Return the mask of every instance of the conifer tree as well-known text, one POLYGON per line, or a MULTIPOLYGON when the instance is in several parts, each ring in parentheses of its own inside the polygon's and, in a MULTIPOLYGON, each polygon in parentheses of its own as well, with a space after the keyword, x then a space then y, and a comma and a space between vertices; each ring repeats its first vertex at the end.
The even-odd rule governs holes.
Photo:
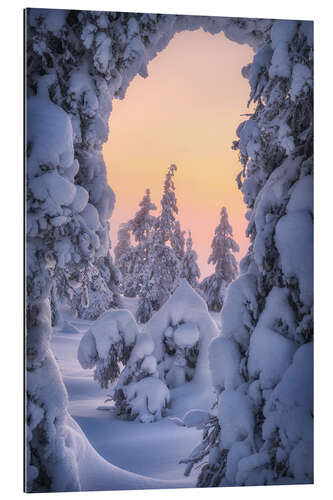
POLYGON ((173 249, 178 260, 181 262, 183 261, 185 254, 185 231, 182 230, 179 221, 177 220, 174 225, 174 229, 172 233, 171 234, 170 240, 171 246, 173 249))
POLYGON ((220 311, 222 307, 224 294, 227 287, 237 276, 237 262, 232 252, 239 252, 239 245, 232 239, 232 228, 228 220, 227 209, 223 206, 220 213, 221 217, 220 222, 215 231, 215 235, 211 245, 212 251, 208 260, 208 264, 212 263, 215 267, 215 272, 211 275, 203 280, 201 287, 204 293, 209 309, 213 311, 220 311))
POLYGON ((200 271, 199 267, 197 263, 197 255, 196 251, 192 247, 193 243, 191 233, 191 231, 188 232, 188 237, 186 241, 186 251, 182 262, 181 273, 181 278, 185 278, 192 288, 197 288, 198 284, 198 280, 200 277, 200 271))
POLYGON ((256 103, 256 111, 236 129, 239 140, 234 142, 234 149, 238 150, 242 168, 237 180, 248 208, 247 217, 249 224, 246 232, 251 242, 246 257, 241 261, 240 274, 228 287, 221 315, 222 335, 210 344, 210 365, 217 396, 216 409, 208 423, 203 425, 203 439, 186 462, 190 467, 201 462, 202 466, 197 485, 201 487, 214 486, 313 483, 313 22, 276 20, 271 24, 265 44, 257 51, 252 64, 243 69, 243 75, 249 80, 251 89, 250 100, 256 103), (223 359, 228 361, 226 370, 222 363, 223 359))
POLYGON ((118 232, 118 243, 115 249, 116 261, 122 274, 122 289, 125 296, 134 297, 138 295, 142 286, 143 270, 148 257, 148 244, 153 227, 155 223, 156 217, 150 214, 151 210, 156 210, 156 206, 151 200, 150 193, 150 189, 146 189, 145 194, 139 205, 140 208, 133 218, 121 226, 118 232), (131 234, 137 245, 131 246, 131 234))
POLYGON ((118 242, 114 250, 115 258, 115 263, 119 270, 121 275, 121 282, 120 287, 121 291, 125 296, 132 297, 136 296, 136 289, 135 284, 133 281, 133 269, 135 265, 135 248, 132 246, 131 241, 130 227, 128 223, 124 223, 120 225, 118 232, 118 242))
POLYGON ((161 212, 159 216, 153 219, 150 235, 146 240, 145 253, 141 272, 137 272, 142 284, 139 293, 139 303, 137 313, 137 320, 140 322, 145 322, 149 320, 154 310, 158 310, 169 297, 176 285, 180 272, 180 264, 184 256, 184 231, 181 230, 180 223, 175 219, 178 212, 177 202, 175 194, 175 186, 173 178, 177 169, 176 165, 171 164, 168 170, 165 178, 163 195, 161 201, 161 212))
POLYGON ((140 208, 138 212, 135 214, 134 218, 129 221, 128 225, 133 235, 135 241, 139 244, 143 244, 144 248, 149 237, 156 217, 150 214, 151 211, 156 210, 156 206, 151 200, 150 191, 151 190, 147 188, 144 196, 142 200, 139 204, 140 208))

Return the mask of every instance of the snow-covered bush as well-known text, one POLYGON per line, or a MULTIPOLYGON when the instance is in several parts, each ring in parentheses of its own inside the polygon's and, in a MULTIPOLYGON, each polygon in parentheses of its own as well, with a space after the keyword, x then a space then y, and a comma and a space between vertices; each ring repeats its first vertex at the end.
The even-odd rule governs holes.
POLYGON ((126 413, 130 415, 130 418, 137 418, 140 422, 145 423, 152 422, 164 415, 164 410, 169 402, 169 391, 166 385, 160 380, 154 377, 146 377, 137 382, 133 382, 129 384, 122 389, 124 394, 125 406, 126 413))
POLYGON ((203 300, 190 286, 183 278, 173 294, 160 310, 156 312, 145 326, 144 331, 150 333, 154 342, 154 349, 153 354, 156 358, 159 377, 166 383, 169 388, 175 388, 193 379, 200 380, 206 378, 205 364, 208 359, 208 347, 210 340, 218 334, 217 327, 209 315, 207 306, 203 300))
POLYGON ((164 410, 172 401, 172 395, 169 391, 193 380, 203 391, 209 382, 208 359, 208 345, 212 338, 217 336, 218 330, 208 312, 207 306, 203 300, 190 286, 185 279, 180 284, 174 293, 159 311, 155 313, 145 326, 143 332, 137 336, 135 346, 110 395, 110 400, 115 401, 116 408, 121 418, 130 419, 137 419, 143 422, 152 422, 165 414, 164 410))
POLYGON ((161 417, 164 413, 164 409, 168 405, 170 397, 168 387, 158 378, 157 363, 156 358, 153 356, 154 344, 150 335, 142 333, 138 335, 136 342, 129 359, 124 368, 110 397, 110 400, 114 400, 117 411, 121 418, 130 419, 137 419, 142 422, 151 422, 161 417))
POLYGON ((130 312, 126 310, 107 311, 95 321, 81 339, 78 350, 78 359, 81 365, 85 369, 90 369, 95 368, 94 377, 103 388, 108 388, 109 384, 114 382, 119 377, 120 371, 119 362, 126 364, 134 347, 138 333, 137 325, 134 318, 130 312))
POLYGON ((229 284, 236 278, 238 270, 237 263, 233 252, 239 252, 239 246, 232 238, 232 228, 228 221, 228 216, 226 208, 222 207, 220 215, 221 217, 219 225, 215 228, 215 235, 211 245, 212 251, 208 260, 208 264, 212 263, 215 267, 215 272, 211 275, 203 280, 200 287, 207 302, 209 309, 213 311, 220 311, 223 305, 225 292, 229 284))

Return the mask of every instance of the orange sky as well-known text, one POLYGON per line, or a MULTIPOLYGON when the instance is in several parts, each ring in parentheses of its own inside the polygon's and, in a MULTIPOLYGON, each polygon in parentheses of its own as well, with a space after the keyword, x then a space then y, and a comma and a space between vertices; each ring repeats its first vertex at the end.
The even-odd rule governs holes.
POLYGON ((214 270, 207 263, 214 230, 219 221, 219 211, 224 204, 227 208, 235 239, 239 243, 241 251, 238 257, 244 255, 248 245, 245 235, 246 222, 244 216, 246 209, 235 181, 240 168, 236 152, 230 149, 238 124, 245 119, 239 115, 249 112, 246 106, 249 95, 249 84, 241 75, 241 68, 252 60, 253 54, 249 47, 231 42, 222 33, 214 36, 200 31, 178 33, 164 51, 151 61, 148 68, 149 76, 145 80, 138 75, 131 84, 123 101, 114 100, 110 123, 109 141, 104 146, 104 156, 107 167, 108 181, 116 195, 116 205, 111 221, 111 239, 113 248, 116 244, 118 225, 131 218, 135 213, 147 187, 151 189, 152 198, 159 209, 165 174, 170 163, 176 163, 178 169, 175 180, 181 228, 191 230, 194 246, 198 254, 202 278, 214 270))

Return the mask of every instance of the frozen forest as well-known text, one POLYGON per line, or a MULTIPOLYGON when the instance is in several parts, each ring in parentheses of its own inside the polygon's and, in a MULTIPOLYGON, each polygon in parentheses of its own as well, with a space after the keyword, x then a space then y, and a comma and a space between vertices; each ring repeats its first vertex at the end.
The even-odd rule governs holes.
POLYGON ((303 484, 313 482, 313 22, 303 21, 36 9, 26 9, 26 430, 26 491, 47 492, 159 488, 303 484), (109 233, 115 201, 114 186, 108 185, 102 147, 109 135, 108 125, 113 99, 126 99, 126 91, 137 73, 146 79, 148 63, 164 49, 177 32, 201 29, 211 34, 224 33, 229 40, 253 48, 253 60, 239 72, 250 84, 249 100, 254 110, 237 128, 235 141, 231 145, 239 159, 240 171, 236 181, 246 206, 248 251, 237 265, 238 244, 234 238, 227 204, 221 199, 215 233, 210 235, 212 275, 201 277, 196 246, 190 227, 181 228, 177 199, 177 171, 182 167, 166 160, 163 190, 160 204, 147 184, 136 213, 119 227, 118 240, 111 242, 109 233))

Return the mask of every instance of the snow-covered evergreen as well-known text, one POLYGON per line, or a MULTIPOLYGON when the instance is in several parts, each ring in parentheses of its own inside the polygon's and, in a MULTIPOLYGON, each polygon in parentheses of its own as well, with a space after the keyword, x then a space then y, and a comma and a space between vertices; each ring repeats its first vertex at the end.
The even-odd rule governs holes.
POLYGON ((84 319, 93 320, 97 319, 101 314, 110 309, 119 307, 121 303, 119 291, 120 278, 119 271, 113 263, 112 257, 109 253, 107 256, 96 259, 95 264, 92 268, 89 279, 86 285, 87 300, 82 304, 81 293, 75 295, 74 302, 74 308, 80 318, 84 319))
POLYGON ((200 271, 199 267, 197 263, 197 257, 198 257, 196 252, 193 248, 193 242, 191 234, 191 231, 188 231, 188 236, 186 240, 186 250, 183 258, 181 264, 181 270, 180 277, 185 278, 192 288, 197 288, 199 284, 198 281, 200 277, 200 271))
POLYGON ((176 220, 176 216, 178 213, 177 202, 175 194, 175 186, 173 178, 177 169, 176 165, 171 164, 168 170, 165 178, 163 194, 161 201, 161 211, 159 216, 155 220, 151 236, 149 242, 146 264, 147 268, 144 274, 146 281, 140 296, 140 303, 139 316, 141 315, 140 310, 146 300, 151 301, 152 310, 157 310, 166 302, 177 285, 180 271, 180 262, 176 255, 183 256, 184 237, 179 224, 176 220))
POLYGON ((125 249, 119 260, 123 273, 123 287, 124 295, 131 297, 139 295, 143 285, 143 280, 147 265, 152 235, 156 221, 156 217, 151 214, 151 210, 156 210, 155 204, 151 201, 150 190, 146 188, 146 192, 142 200, 139 204, 140 208, 133 218, 127 222, 125 226, 131 237, 132 235, 135 245, 125 249))
POLYGON ((185 242, 185 233, 186 232, 181 229, 180 222, 176 220, 174 225, 174 229, 172 233, 171 232, 170 242, 171 246, 173 249, 178 260, 181 262, 183 261, 185 254, 185 248, 184 250, 185 242))
MULTIPOLYGON (((258 104, 256 113, 238 128, 239 140, 236 144, 244 168, 238 180, 249 209, 249 233, 252 243, 241 270, 241 276, 230 285, 223 309, 224 335, 230 338, 240 359, 234 363, 245 382, 238 385, 237 376, 233 388, 218 393, 218 423, 214 446, 208 446, 211 461, 202 468, 199 485, 246 484, 312 481, 312 305, 312 214, 309 210, 312 178, 312 78, 313 24, 308 22, 124 13, 28 9, 26 46, 27 56, 27 225, 26 232, 27 254, 26 317, 27 335, 26 462, 28 491, 77 491, 86 485, 82 452, 90 447, 80 433, 81 446, 75 446, 79 434, 67 411, 67 396, 56 361, 50 348, 51 326, 50 293, 56 282, 57 270, 64 269, 66 289, 81 287, 84 291, 91 267, 110 250, 109 221, 114 203, 114 195, 107 182, 101 147, 108 137, 108 124, 113 98, 123 98, 129 84, 136 74, 147 76, 147 63, 165 48, 177 31, 201 28, 212 34, 223 31, 227 37, 239 43, 247 43, 256 50, 253 62, 242 72, 250 80, 252 100, 258 104), (255 340, 249 350, 251 336, 265 308, 270 326, 261 324, 258 336, 273 332, 285 370, 283 374, 273 365, 273 373, 265 373, 265 356, 257 350, 255 340), (287 296, 287 307, 272 314, 269 296, 275 286, 287 296), (290 309, 295 313, 295 329, 289 321, 290 309), (290 346, 284 340, 295 343, 296 351, 292 358, 290 346), (251 351, 251 373, 247 370, 251 351), (267 388, 266 380, 277 385, 267 388), (227 298, 237 294, 237 302, 227 298)), ((219 371, 216 367, 212 375, 219 380, 219 371)))
MULTIPOLYGON (((164 183, 163 195, 161 201, 161 212, 156 225, 156 232, 158 232, 158 240, 163 244, 170 242, 171 245, 176 228, 176 219, 178 212, 177 202, 175 192, 175 184, 173 178, 178 167, 174 164, 171 164, 167 171, 164 183)), ((177 239, 175 247, 180 248, 179 242, 177 239)), ((178 236, 181 236, 180 226, 178 226, 178 236)))
POLYGON ((236 278, 238 269, 237 263, 233 253, 239 251, 239 246, 232 238, 232 228, 228 220, 228 216, 226 208, 222 207, 220 214, 220 222, 215 231, 215 235, 211 245, 212 251, 208 260, 208 264, 212 263, 215 267, 215 272, 211 275, 203 280, 200 286, 206 299, 209 309, 213 311, 220 311, 223 305, 225 292, 229 284, 236 278))
POLYGON ((132 250, 130 229, 127 223, 123 223, 119 226, 117 235, 118 239, 117 243, 114 249, 115 263, 122 275, 125 276, 129 271, 129 259, 130 251, 132 250))
POLYGON ((142 285, 140 291, 138 306, 136 314, 137 321, 140 323, 146 323, 151 317, 153 313, 153 304, 154 300, 153 289, 153 284, 151 280, 151 270, 149 264, 150 260, 148 255, 148 261, 144 267, 141 272, 142 280, 142 285))
POLYGON ((218 334, 217 327, 208 312, 207 306, 203 300, 184 279, 181 279, 178 287, 166 303, 152 317, 144 327, 144 331, 150 334, 154 342, 154 349, 153 354, 157 361, 157 366, 160 378, 165 382, 170 389, 177 387, 195 378, 197 381, 209 383, 207 376, 208 349, 209 341, 218 334))
POLYGON ((154 343, 152 337, 148 334, 143 333, 138 336, 130 357, 124 368, 110 397, 110 400, 114 400, 119 417, 132 420, 136 419, 144 423, 152 422, 164 415, 165 409, 169 403, 170 399, 170 394, 166 385, 159 377, 156 358, 153 354, 154 348, 154 343))
POLYGON ((256 54, 252 63, 242 71, 251 84, 251 98, 257 105, 255 113, 238 127, 239 141, 234 142, 234 148, 239 151, 243 169, 237 179, 249 209, 247 216, 249 222, 247 233, 251 241, 248 253, 241 263, 241 274, 228 288, 222 311, 222 337, 212 342, 210 351, 212 374, 217 396, 217 406, 213 428, 204 427, 204 439, 188 460, 191 464, 200 461, 209 453, 209 462, 202 467, 198 484, 202 486, 313 483, 313 205, 313 118, 312 114, 313 22, 274 21, 266 35, 266 43, 256 54), (222 361, 228 359, 228 372, 223 368, 222 361), (207 443, 207 432, 215 438, 207 443))
POLYGON ((120 289, 123 294, 128 297, 135 297, 138 292, 138 286, 137 275, 134 271, 137 255, 136 248, 131 243, 131 235, 129 223, 122 223, 118 230, 118 241, 114 251, 115 257, 115 263, 119 270, 121 275, 120 289))
POLYGON ((135 242, 142 246, 142 251, 146 250, 145 246, 149 238, 156 219, 150 212, 156 210, 156 206, 151 200, 150 189, 146 189, 145 195, 142 200, 139 204, 140 208, 133 218, 128 223, 134 238, 135 242))
POLYGON ((128 360, 137 338, 138 334, 137 325, 133 316, 129 311, 118 309, 118 310, 106 312, 96 320, 82 338, 79 345, 78 354, 78 359, 81 365, 85 369, 90 369, 95 367, 94 377, 98 382, 102 388, 108 388, 109 384, 114 382, 120 373, 119 362, 125 364, 128 360))

